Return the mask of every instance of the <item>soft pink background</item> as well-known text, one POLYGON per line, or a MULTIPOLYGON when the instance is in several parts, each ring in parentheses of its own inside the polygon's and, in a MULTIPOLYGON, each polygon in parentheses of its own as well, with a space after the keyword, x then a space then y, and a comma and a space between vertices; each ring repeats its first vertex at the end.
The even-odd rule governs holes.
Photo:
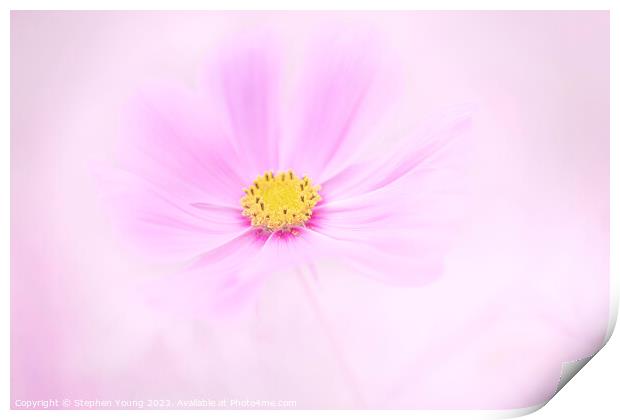
POLYGON ((261 293, 256 310, 227 321, 177 319, 151 310, 130 293, 135 282, 160 272, 123 247, 98 203, 91 174, 92 163, 112 159, 122 107, 135 89, 150 79, 174 79, 193 84, 207 49, 228 33, 266 27, 292 40, 322 28, 362 24, 380 30, 411 72, 411 98, 406 118, 414 120, 438 106, 473 100, 481 105, 473 128, 476 141, 474 211, 454 250, 448 255, 446 273, 439 281, 424 288, 396 289, 352 275, 341 266, 320 266, 317 293, 326 318, 333 328, 368 408, 516 408, 544 402, 554 394, 563 362, 586 357, 600 348, 608 326, 609 134, 609 21, 607 12, 440 12, 348 14, 121 13, 13 12, 11 33, 12 363, 12 402, 18 399, 79 398, 245 399, 296 400, 299 408, 335 408, 359 406, 360 402, 346 380, 294 274, 275 276, 261 293))

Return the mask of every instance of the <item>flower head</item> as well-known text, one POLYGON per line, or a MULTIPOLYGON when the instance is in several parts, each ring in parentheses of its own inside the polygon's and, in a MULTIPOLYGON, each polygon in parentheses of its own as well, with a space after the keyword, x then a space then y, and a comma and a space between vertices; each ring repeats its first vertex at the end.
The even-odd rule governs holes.
POLYGON ((108 171, 108 201, 124 233, 161 261, 174 261, 186 264, 175 276, 150 285, 176 307, 199 311, 230 311, 251 298, 272 272, 323 259, 337 259, 376 279, 398 285, 420 285, 436 279, 441 271, 442 260, 461 213, 463 154, 467 147, 463 141, 470 120, 468 107, 453 107, 404 135, 399 143, 386 141, 391 133, 378 133, 379 115, 393 100, 394 89, 387 89, 367 44, 361 47, 322 45, 317 54, 307 53, 300 67, 294 59, 285 60, 288 51, 257 43, 228 48, 208 63, 201 87, 192 90, 179 86, 148 88, 131 104, 126 135, 118 154, 118 168, 108 171))

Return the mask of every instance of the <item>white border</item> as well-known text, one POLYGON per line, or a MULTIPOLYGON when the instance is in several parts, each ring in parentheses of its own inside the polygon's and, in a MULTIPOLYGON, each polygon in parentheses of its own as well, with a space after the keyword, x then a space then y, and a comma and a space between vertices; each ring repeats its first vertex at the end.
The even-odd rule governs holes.
MULTIPOLYGON (((466 2, 453 0, 435 1, 394 1, 390 0, 376 1, 361 0, 353 1, 297 1, 294 8, 289 2, 264 0, 260 2, 262 10, 478 10, 611 10, 611 75, 619 74, 618 61, 618 26, 620 22, 610 0, 563 1, 533 0, 509 1, 471 0, 466 2)), ((620 412, 615 386, 620 370, 620 343, 617 338, 611 340, 577 377, 569 382, 547 405, 544 409, 536 412, 532 418, 582 418, 586 415, 591 418, 612 418, 620 412)), ((2 45, 7 63, 2 68, 5 84, 3 124, 5 134, 2 154, 3 166, 1 187, 4 196, 9 198, 10 186, 10 68, 7 61, 10 56, 10 10, 48 9, 69 10, 249 10, 259 10, 252 1, 232 0, 225 2, 212 2, 192 0, 178 0, 172 1, 152 0, 148 2, 125 0, 91 1, 87 4, 77 0, 60 0, 53 2, 38 0, 9 0, 2 20, 4 29, 2 36, 6 38, 2 45)), ((521 410, 487 411, 375 411, 356 412, 348 411, 228 411, 224 412, 184 411, 114 411, 113 416, 147 418, 195 417, 258 418, 299 418, 330 415, 363 417, 372 416, 439 418, 506 418, 531 413, 535 408, 521 410)), ((0 369, 5 379, 1 382, 4 410, 9 418, 22 418, 37 415, 61 418, 108 417, 112 414, 106 410, 96 411, 10 411, 10 358, 8 340, 10 333, 10 293, 9 284, 10 220, 8 205, 2 207, 2 235, 6 240, 0 262, 6 277, 2 332, 7 344, 0 349, 4 363, 0 369)), ((612 216, 611 225, 611 314, 608 340, 615 326, 618 310, 618 242, 619 234, 618 225, 612 216)), ((611 117, 611 214, 617 214, 620 210, 618 206, 618 122, 611 117)), ((619 86, 612 75, 611 84, 611 115, 618 115, 619 86)))

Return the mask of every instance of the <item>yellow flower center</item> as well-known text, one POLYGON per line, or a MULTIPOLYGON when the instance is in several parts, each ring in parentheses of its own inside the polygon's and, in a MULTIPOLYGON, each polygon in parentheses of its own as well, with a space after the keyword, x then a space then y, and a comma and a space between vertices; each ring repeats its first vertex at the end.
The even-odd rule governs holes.
POLYGON ((240 200, 243 207, 242 214, 251 220, 252 226, 261 227, 269 231, 287 230, 296 226, 303 226, 311 217, 313 208, 321 198, 318 192, 320 185, 314 186, 311 180, 306 176, 300 179, 291 171, 281 172, 276 175, 272 172, 268 172, 256 178, 252 185, 244 191, 246 195, 240 200))

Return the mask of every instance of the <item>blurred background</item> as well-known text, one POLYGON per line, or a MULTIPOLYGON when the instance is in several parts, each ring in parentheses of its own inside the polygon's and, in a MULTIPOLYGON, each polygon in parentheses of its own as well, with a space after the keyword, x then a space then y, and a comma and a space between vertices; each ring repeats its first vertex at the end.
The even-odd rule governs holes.
POLYGON ((168 12, 13 12, 11 16, 11 335, 12 399, 242 399, 295 400, 298 408, 520 408, 544 402, 554 395, 563 363, 589 356, 601 347, 609 324, 609 13, 603 12, 240 13, 168 12), (135 90, 150 79, 179 80, 194 86, 206 53, 227 34, 253 30, 271 30, 293 48, 316 31, 345 29, 352 25, 365 25, 380 33, 408 76, 406 106, 401 106, 403 126, 442 106, 471 100, 480 105, 474 121, 473 212, 446 261, 445 275, 438 281, 422 288, 398 289, 357 276, 338 264, 320 266, 314 292, 351 372, 344 375, 332 346, 314 313, 296 273, 283 273, 268 280, 255 308, 232 320, 185 319, 153 311, 134 293, 136 284, 159 274, 161 270, 127 250, 98 202, 92 177, 93 165, 114 159, 123 107, 135 90))

